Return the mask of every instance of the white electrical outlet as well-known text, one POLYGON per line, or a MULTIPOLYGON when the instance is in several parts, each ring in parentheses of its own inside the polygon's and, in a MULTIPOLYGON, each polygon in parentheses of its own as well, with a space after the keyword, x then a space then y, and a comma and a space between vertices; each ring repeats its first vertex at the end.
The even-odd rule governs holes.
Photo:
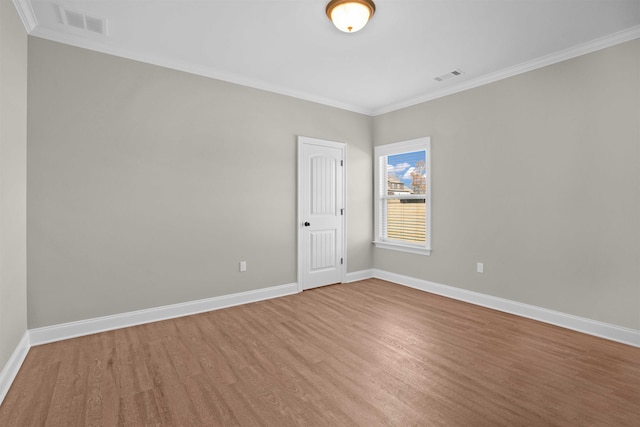
POLYGON ((246 272, 247 270, 247 262, 245 261, 241 261, 239 264, 239 271, 242 272, 246 272))
POLYGON ((484 271, 484 264, 479 262, 477 264, 477 272, 479 273, 483 273, 484 271))

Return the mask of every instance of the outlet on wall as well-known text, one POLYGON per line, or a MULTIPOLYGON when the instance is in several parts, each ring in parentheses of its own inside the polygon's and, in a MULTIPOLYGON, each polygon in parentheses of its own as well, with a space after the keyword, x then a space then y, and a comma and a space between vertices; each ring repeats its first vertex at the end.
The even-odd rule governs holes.
POLYGON ((479 273, 483 273, 484 271, 484 264, 479 262, 477 264, 477 272, 479 273))
POLYGON ((242 272, 246 272, 247 270, 247 262, 245 261, 240 261, 239 266, 239 271, 242 272))

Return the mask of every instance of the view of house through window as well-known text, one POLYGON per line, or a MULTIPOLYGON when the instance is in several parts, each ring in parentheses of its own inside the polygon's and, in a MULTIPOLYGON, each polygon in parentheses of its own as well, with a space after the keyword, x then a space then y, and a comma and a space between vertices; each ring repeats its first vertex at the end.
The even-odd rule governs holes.
POLYGON ((376 167, 376 178, 378 199, 375 208, 376 234, 374 243, 379 247, 425 254, 429 254, 431 249, 430 232, 430 163, 430 138, 420 138, 418 139, 375 147, 376 167))
POLYGON ((386 219, 387 239, 424 243, 426 239, 425 209, 426 179, 426 150, 391 155, 386 157, 387 183, 387 212, 386 219))

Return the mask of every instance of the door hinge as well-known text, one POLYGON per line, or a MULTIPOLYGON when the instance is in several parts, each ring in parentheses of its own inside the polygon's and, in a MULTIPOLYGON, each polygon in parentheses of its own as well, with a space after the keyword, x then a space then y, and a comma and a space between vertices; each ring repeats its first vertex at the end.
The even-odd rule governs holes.
POLYGON ((340 261, 341 265, 344 264, 344 260, 342 257, 340 261))
POLYGON ((340 209, 340 214, 343 215, 344 215, 344 209, 342 209, 344 208, 340 209))
POLYGON ((344 166, 344 162, 342 159, 340 162, 340 166, 344 166))

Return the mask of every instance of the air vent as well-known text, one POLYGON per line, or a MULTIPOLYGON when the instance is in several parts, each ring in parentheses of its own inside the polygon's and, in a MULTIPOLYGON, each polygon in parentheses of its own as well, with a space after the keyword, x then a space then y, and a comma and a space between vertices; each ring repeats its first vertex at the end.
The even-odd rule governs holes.
POLYGON ((463 71, 459 69, 455 69, 455 70, 434 78, 434 80, 441 82, 456 77, 463 75, 464 73, 463 71))
POLYGON ((64 25, 98 34, 107 35, 107 24, 106 19, 96 18, 79 12, 66 9, 58 5, 60 22, 64 25))
POLYGON ((106 35, 106 19, 101 19, 85 16, 86 30, 101 34, 106 35))

